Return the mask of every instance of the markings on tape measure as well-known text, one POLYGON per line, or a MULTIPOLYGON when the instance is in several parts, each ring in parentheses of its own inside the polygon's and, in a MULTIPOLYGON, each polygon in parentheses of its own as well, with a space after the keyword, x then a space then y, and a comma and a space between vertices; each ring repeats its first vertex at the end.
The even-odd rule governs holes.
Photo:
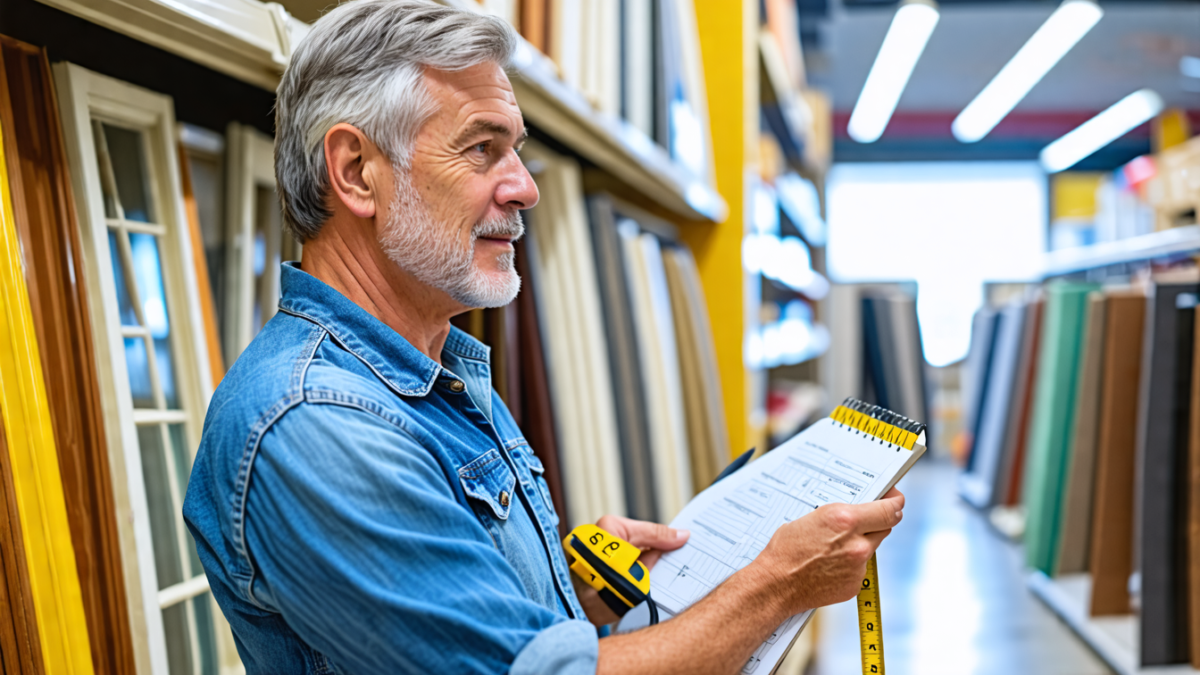
POLYGON ((883 644, 878 586, 877 557, 873 554, 867 565, 866 571, 857 598, 860 640, 862 655, 862 672, 866 675, 884 674, 883 644))

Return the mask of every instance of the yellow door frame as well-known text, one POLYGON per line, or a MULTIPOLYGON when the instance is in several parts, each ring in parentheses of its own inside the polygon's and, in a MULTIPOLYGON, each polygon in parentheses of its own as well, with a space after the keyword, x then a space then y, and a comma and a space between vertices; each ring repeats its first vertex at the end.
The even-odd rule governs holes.
POLYGON ((2 137, 0 137, 0 413, 3 417, 38 632, 47 675, 92 675, 93 669, 85 613, 72 542, 51 419, 19 243, 2 137))

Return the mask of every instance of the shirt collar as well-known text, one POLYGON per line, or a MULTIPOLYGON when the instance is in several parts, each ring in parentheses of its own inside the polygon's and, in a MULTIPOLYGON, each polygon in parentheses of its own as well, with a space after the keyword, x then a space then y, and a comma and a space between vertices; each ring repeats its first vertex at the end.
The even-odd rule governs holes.
MULTIPOLYGON (((358 358, 401 396, 426 396, 443 372, 452 377, 457 377, 413 346, 402 336, 335 289, 300 269, 298 263, 288 262, 282 264, 280 311, 308 320, 324 328, 335 341, 358 358)), ((459 357, 489 363, 490 348, 453 325, 442 349, 459 357)))

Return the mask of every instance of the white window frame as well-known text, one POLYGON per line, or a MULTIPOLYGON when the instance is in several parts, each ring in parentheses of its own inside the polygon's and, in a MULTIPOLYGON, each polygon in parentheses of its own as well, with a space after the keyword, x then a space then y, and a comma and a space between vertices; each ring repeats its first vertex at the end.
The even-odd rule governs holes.
MULTIPOLYGON (((235 122, 228 126, 226 134, 226 209, 227 245, 224 311, 222 330, 223 350, 227 365, 231 365, 257 334, 253 315, 256 297, 254 262, 258 188, 276 189, 273 138, 255 129, 235 122)), ((276 312, 280 295, 278 270, 268 269, 276 253, 286 260, 299 257, 300 245, 287 233, 280 229, 267 231, 266 252, 268 267, 264 272, 266 285, 262 290, 262 325, 276 312)))
MULTIPOLYGON (((138 672, 167 674, 169 668, 161 608, 200 595, 209 589, 203 574, 159 591, 137 428, 140 423, 182 423, 192 456, 199 444, 203 419, 213 388, 198 299, 198 288, 180 184, 172 99, 68 63, 59 63, 53 67, 80 227, 108 448, 118 512, 118 525, 138 672), (122 338, 129 331, 121 325, 109 240, 112 219, 106 217, 92 119, 142 132, 150 197, 155 205, 157 225, 134 223, 121 226, 158 235, 163 287, 171 322, 171 340, 180 410, 134 410, 122 338)), ((223 652, 218 658, 224 672, 231 660, 223 652)), ((223 616, 214 608, 214 622, 223 624, 223 616)), ((225 641, 217 638, 222 653, 225 641)))

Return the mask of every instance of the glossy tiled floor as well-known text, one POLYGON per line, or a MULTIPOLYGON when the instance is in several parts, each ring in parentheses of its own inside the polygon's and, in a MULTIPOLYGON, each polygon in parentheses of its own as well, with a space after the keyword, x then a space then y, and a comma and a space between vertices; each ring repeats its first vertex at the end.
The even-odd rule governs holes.
MULTIPOLYGON (((923 459, 899 486, 908 499, 904 521, 883 544, 878 553, 887 674, 894 675, 1096 675, 1111 673, 1056 617, 1025 589, 1019 548, 1002 540, 977 512, 958 499, 955 490, 955 469, 946 463, 923 459)), ((815 675, 855 675, 861 672, 855 605, 851 602, 822 610, 815 675)))

